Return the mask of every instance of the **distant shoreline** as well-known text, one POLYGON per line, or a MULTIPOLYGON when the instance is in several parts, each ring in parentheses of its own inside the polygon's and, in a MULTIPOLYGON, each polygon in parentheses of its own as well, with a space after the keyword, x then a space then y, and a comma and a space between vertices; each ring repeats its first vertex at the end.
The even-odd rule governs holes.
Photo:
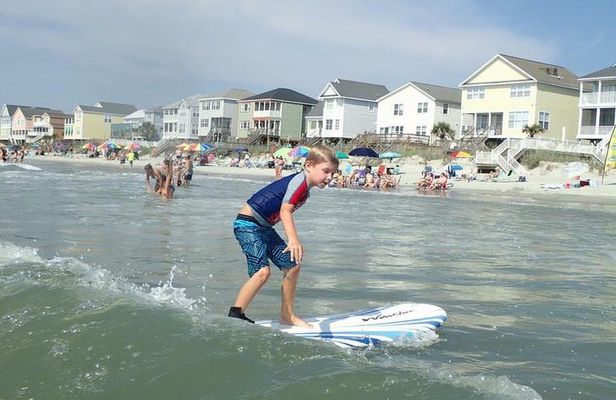
MULTIPOLYGON (((616 192, 616 174, 613 173, 605 177, 605 185, 593 188, 589 187, 565 189, 542 189, 541 184, 563 184, 566 180, 558 170, 543 174, 539 171, 533 170, 529 175, 528 182, 488 182, 457 180, 452 180, 454 186, 444 195, 468 198, 479 196, 498 198, 526 198, 540 201, 577 203, 588 204, 615 204, 616 192)), ((163 158, 150 159, 149 157, 135 161, 132 168, 127 165, 121 166, 117 160, 112 161, 100 158, 48 156, 37 156, 25 158, 24 163, 37 162, 49 162, 62 163, 86 167, 91 166, 110 168, 119 171, 126 171, 143 172, 143 166, 148 163, 159 164, 163 158)), ((243 177, 266 182, 274 179, 274 170, 265 168, 243 168, 209 165, 205 166, 195 166, 194 174, 216 176, 243 177)), ((406 161, 399 164, 399 168, 402 173, 399 190, 406 191, 414 190, 415 182, 420 178, 423 164, 406 161)), ((586 173, 584 179, 594 179, 600 182, 601 177, 595 174, 586 173)), ((440 191, 424 193, 428 196, 440 196, 440 191)), ((436 169, 444 167, 436 162, 432 162, 436 169)))

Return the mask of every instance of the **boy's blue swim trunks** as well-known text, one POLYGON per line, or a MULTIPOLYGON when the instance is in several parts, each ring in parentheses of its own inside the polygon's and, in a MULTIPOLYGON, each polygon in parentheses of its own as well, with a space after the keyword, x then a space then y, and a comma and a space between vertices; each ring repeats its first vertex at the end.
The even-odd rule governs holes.
POLYGON ((269 258, 280 270, 292 268, 297 264, 290 259, 290 252, 282 253, 287 246, 284 241, 278 234, 273 227, 260 225, 254 218, 240 214, 234 222, 234 233, 246 257, 249 277, 252 277, 257 271, 266 266, 270 265, 268 260, 269 258))

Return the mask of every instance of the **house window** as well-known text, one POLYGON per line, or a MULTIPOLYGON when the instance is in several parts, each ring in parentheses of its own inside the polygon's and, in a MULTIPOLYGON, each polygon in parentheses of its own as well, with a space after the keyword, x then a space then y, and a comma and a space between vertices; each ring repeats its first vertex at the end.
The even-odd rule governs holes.
POLYGON ((107 114, 105 114, 104 118, 104 122, 107 123, 111 123, 111 115, 107 114))
POLYGON ((449 107, 448 103, 444 103, 443 106, 443 114, 446 115, 448 114, 449 107))
POLYGON ((511 90, 510 95, 512 97, 529 97, 530 95, 530 85, 528 84, 515 84, 511 86, 511 90))
POLYGON ((508 125, 509 128, 521 128, 525 125, 528 124, 528 115, 529 115, 528 111, 518 111, 516 112, 509 112, 509 116, 508 125))
POLYGON ((549 113, 547 112, 539 112, 539 115, 538 122, 542 129, 547 130, 549 129, 549 113))
POLYGON ((402 116, 403 114, 403 104, 394 104, 394 115, 397 115, 402 116))
POLYGON ((250 111, 250 104, 248 103, 243 103, 241 106, 241 110, 245 112, 250 111))
POLYGON ((374 112, 375 108, 376 108, 375 103, 370 103, 369 108, 369 112, 374 112))
POLYGON ((416 135, 426 136, 427 134, 427 126, 416 126, 416 135))
POLYGON ((428 103, 426 102, 419 102, 417 106, 417 113, 427 113, 428 111, 428 103))
POLYGON ((337 100, 336 98, 336 106, 338 107, 342 107, 343 105, 343 99, 338 98, 337 100))
POLYGON ((201 119, 200 124, 201 127, 206 128, 209 126, 209 119, 201 119))
POLYGON ((391 129, 391 133, 393 134, 397 134, 395 135, 400 136, 403 134, 404 130, 403 126, 392 126, 391 129))
POLYGON ((341 120, 337 119, 335 121, 335 128, 333 129, 337 130, 341 129, 339 128, 340 126, 340 121, 341 120))
POLYGON ((332 99, 327 99, 325 103, 325 108, 329 110, 333 109, 334 104, 334 100, 332 99))
POLYGON ((310 129, 314 129, 312 130, 316 129, 316 122, 318 121, 313 121, 315 120, 311 121, 310 122, 310 129))
POLYGON ((328 130, 332 130, 333 122, 333 120, 331 119, 327 119, 326 121, 326 125, 325 129, 328 130))
POLYGON ((472 87, 467 89, 467 100, 471 100, 484 99, 485 97, 485 89, 482 87, 472 87))
POLYGON ((179 133, 184 133, 185 131, 185 124, 180 124, 179 127, 179 133))
POLYGON ((381 127, 380 129, 380 133, 386 135, 389 133, 389 127, 381 127))
POLYGON ((193 118, 198 118, 198 116, 199 116, 197 111, 195 110, 193 110, 192 115, 193 118))
POLYGON ((240 129, 245 130, 249 129, 250 125, 250 121, 241 121, 240 124, 240 129))

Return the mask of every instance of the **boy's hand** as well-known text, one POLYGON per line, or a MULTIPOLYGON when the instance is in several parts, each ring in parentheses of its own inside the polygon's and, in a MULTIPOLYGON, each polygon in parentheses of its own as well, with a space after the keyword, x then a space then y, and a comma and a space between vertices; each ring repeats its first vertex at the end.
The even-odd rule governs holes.
POLYGON ((291 261, 293 261, 298 265, 299 265, 303 258, 303 247, 299 241, 289 241, 289 243, 285 249, 284 248, 283 252, 289 252, 291 261))

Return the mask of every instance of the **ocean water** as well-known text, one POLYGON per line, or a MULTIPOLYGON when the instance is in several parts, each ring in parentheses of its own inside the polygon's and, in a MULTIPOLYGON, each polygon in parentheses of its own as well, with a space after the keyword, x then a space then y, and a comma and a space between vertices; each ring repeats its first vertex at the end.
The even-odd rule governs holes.
MULTIPOLYGON (((224 317, 246 277, 245 262, 232 233, 232 220, 247 197, 265 183, 261 180, 195 174, 192 187, 179 189, 171 202, 145 192, 142 170, 85 166, 40 162, 27 166, 0 165, 0 399, 387 399, 616 399, 616 206, 569 203, 452 193, 442 196, 422 196, 409 191, 383 193, 329 189, 312 191, 312 198, 294 215, 306 253, 296 301, 299 316, 321 315, 401 302, 426 302, 444 307, 450 317, 436 342, 404 344, 351 352, 326 343, 292 337, 224 317)), ((280 273, 276 270, 247 313, 253 318, 269 319, 278 317, 280 273)))

